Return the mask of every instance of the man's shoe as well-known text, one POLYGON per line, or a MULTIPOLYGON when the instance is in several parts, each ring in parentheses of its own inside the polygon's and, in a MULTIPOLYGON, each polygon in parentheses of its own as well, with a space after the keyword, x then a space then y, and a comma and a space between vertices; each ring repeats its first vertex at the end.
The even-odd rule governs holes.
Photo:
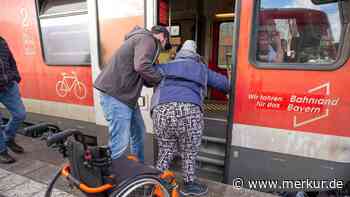
POLYGON ((7 147, 12 151, 15 153, 20 153, 18 154, 23 153, 24 153, 24 149, 20 146, 17 144, 16 143, 14 139, 12 139, 7 142, 6 143, 7 147))
POLYGON ((192 195, 195 196, 200 196, 204 195, 208 193, 208 187, 205 185, 195 181, 193 182, 185 183, 183 187, 180 191, 181 195, 186 196, 192 195))
POLYGON ((13 158, 13 157, 9 155, 7 151, 4 151, 0 153, 0 163, 7 164, 13 163, 17 161, 13 158))

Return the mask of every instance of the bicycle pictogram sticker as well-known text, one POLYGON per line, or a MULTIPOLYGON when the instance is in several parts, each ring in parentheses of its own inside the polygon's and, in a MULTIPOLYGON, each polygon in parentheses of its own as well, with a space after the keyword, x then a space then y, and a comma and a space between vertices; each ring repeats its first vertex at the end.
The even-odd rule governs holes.
POLYGON ((84 83, 80 81, 79 80, 77 75, 75 72, 71 72, 72 74, 73 75, 69 75, 66 73, 61 73, 62 77, 62 80, 59 80, 56 84, 56 92, 58 96, 63 97, 68 96, 66 95, 72 91, 74 91, 74 95, 79 99, 81 100, 86 98, 86 87, 84 83))

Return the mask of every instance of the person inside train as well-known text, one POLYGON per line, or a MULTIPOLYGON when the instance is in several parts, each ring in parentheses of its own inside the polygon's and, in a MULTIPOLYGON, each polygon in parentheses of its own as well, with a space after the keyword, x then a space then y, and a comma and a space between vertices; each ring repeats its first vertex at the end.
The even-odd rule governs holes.
POLYGON ((20 93, 18 84, 21 80, 15 60, 6 41, 0 36, 0 101, 6 108, 10 112, 11 116, 10 120, 8 121, 6 125, 2 125, 2 115, 0 111, 0 163, 12 163, 16 162, 15 158, 11 156, 8 152, 8 147, 12 152, 20 154, 24 152, 24 149, 15 142, 16 132, 19 127, 24 120, 26 116, 26 112, 20 93))
POLYGON ((182 46, 181 42, 178 46, 175 46, 175 50, 172 50, 170 51, 171 55, 170 53, 170 58, 168 59, 173 60, 174 60, 176 56, 177 52, 178 53, 182 46))
POLYGON ((108 122, 109 138, 109 146, 111 150, 112 159, 118 159, 126 150, 130 141, 130 152, 138 157, 142 163, 144 160, 144 140, 145 126, 138 104, 137 104, 143 85, 153 86, 157 84, 161 81, 162 77, 159 71, 154 68, 154 64, 159 55, 161 49, 167 49, 171 48, 169 40, 169 32, 164 26, 156 26, 152 27, 151 31, 137 26, 131 32, 127 34, 123 43, 119 49, 114 54, 111 58, 107 66, 104 68, 95 81, 94 86, 100 93, 100 102, 105 118, 108 122))
POLYGON ((283 61, 284 56, 282 48, 281 39, 279 35, 279 32, 277 31, 275 22, 271 19, 267 19, 263 20, 261 18, 261 25, 260 29, 258 33, 258 52, 257 56, 259 61, 265 62, 268 63, 282 63, 283 61))
POLYGON ((286 39, 281 39, 281 48, 283 52, 283 60, 284 62, 288 62, 288 43, 286 39))
POLYGON ((281 46, 283 53, 283 62, 287 63, 290 62, 294 62, 295 60, 295 55, 294 50, 288 52, 288 43, 286 39, 281 39, 281 46))
POLYGON ((166 64, 155 65, 163 75, 162 81, 156 87, 151 102, 151 115, 153 122, 153 127, 156 137, 158 145, 158 160, 156 166, 159 170, 163 171, 168 169, 171 162, 176 155, 180 154, 182 159, 182 165, 184 176, 184 186, 180 191, 182 195, 204 195, 208 190, 206 185, 202 184, 195 180, 195 164, 201 143, 202 132, 204 127, 203 112, 203 102, 208 85, 227 93, 230 88, 230 84, 226 77, 210 70, 206 65, 202 63, 200 55, 196 53, 196 43, 192 40, 187 40, 177 54, 174 60, 166 64))

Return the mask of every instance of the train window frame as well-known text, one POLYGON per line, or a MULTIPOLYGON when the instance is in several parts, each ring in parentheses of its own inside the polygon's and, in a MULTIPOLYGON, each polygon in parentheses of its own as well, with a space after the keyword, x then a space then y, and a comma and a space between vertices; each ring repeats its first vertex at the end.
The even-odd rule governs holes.
POLYGON ((330 3, 336 2, 339 0, 322 0, 324 1, 318 0, 311 0, 314 4, 318 5, 330 3))
MULTIPOLYGON (((345 21, 341 21, 342 26, 338 49, 337 59, 332 63, 327 64, 307 63, 268 63, 262 62, 257 60, 256 56, 257 52, 257 46, 258 28, 251 28, 254 27, 259 27, 259 15, 261 3, 261 0, 258 0, 254 2, 253 15, 251 22, 250 37, 249 59, 249 63, 258 69, 287 70, 301 70, 306 71, 304 70, 317 71, 329 71, 336 70, 343 66, 348 60, 348 55, 350 51, 350 23, 345 21)), ((341 1, 338 0, 338 4, 341 12, 343 12, 343 9, 341 5, 341 1)))
MULTIPOLYGON (((47 10, 45 14, 44 6, 45 8, 46 6, 50 0, 37 0, 38 10, 38 14, 40 19, 46 18, 57 17, 62 17, 72 15, 84 14, 88 14, 88 12, 87 7, 85 8, 86 9, 81 9, 67 10, 55 13, 47 13, 47 10)), ((79 2, 86 1, 88 0, 76 0, 74 1, 79 2)), ((87 6, 87 2, 86 3, 85 2, 86 6, 87 6)), ((61 0, 64 1, 66 0, 61 0)))
MULTIPOLYGON (((217 68, 221 70, 225 70, 227 69, 227 65, 220 65, 219 62, 220 44, 220 30, 221 24, 226 23, 232 23, 233 25, 233 29, 232 34, 234 31, 234 21, 236 20, 223 20, 218 23, 218 33, 217 38, 218 36, 217 49, 217 58, 216 60, 217 68)), ((231 60, 232 58, 232 46, 231 48, 231 60)), ((233 34, 232 35, 233 39, 235 39, 233 34)), ((231 64, 230 66, 232 66, 231 64)))
POLYGON ((168 26, 169 24, 169 19, 168 21, 169 15, 169 7, 170 1, 168 0, 164 0, 162 1, 166 1, 167 2, 163 2, 167 4, 168 8, 167 10, 162 10, 165 11, 166 16, 165 19, 166 17, 166 22, 162 21, 161 20, 160 15, 161 17, 161 10, 162 12, 160 5, 162 0, 158 0, 156 0, 156 6, 157 4, 156 13, 157 18, 156 19, 156 23, 163 26, 168 26))
MULTIPOLYGON (((37 24, 38 31, 41 50, 41 55, 43 60, 46 65, 51 66, 64 66, 85 67, 91 67, 91 61, 90 46, 88 52, 89 52, 88 59, 89 60, 83 61, 79 61, 73 62, 68 60, 65 62, 66 61, 57 62, 47 59, 47 55, 45 51, 45 46, 44 42, 42 24, 42 20, 51 19, 61 19, 65 17, 74 17, 79 16, 88 15, 88 13, 87 6, 86 9, 81 9, 65 11, 60 12, 56 13, 48 14, 42 11, 43 7, 48 0, 35 0, 35 8, 37 24)), ((89 30, 88 23, 87 24, 87 31, 90 31, 89 30)), ((77 1, 75 2, 83 1, 85 0, 75 0, 77 1)), ((88 40, 89 38, 89 32, 88 33, 88 40)), ((87 5, 87 0, 84 1, 86 1, 86 5, 87 5)), ((89 41, 86 42, 89 43, 89 41)))

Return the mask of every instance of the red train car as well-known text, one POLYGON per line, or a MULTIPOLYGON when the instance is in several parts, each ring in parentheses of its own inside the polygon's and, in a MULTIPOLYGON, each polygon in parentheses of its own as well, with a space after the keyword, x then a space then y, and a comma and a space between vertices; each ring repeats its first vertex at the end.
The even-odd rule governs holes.
MULTIPOLYGON (((38 113, 104 124, 97 93, 93 90, 92 83, 111 55, 122 43, 124 35, 135 25, 150 27, 155 24, 171 25, 172 42, 175 47, 190 38, 197 42, 200 53, 208 63, 209 67, 230 77, 233 87, 228 99, 224 96, 212 91, 206 100, 205 113, 206 128, 204 132, 202 149, 198 159, 202 171, 206 176, 230 184, 237 176, 246 179, 290 179, 303 180, 308 179, 319 180, 335 178, 345 182, 350 178, 350 95, 346 88, 350 83, 350 64, 349 60, 350 30, 349 19, 350 2, 346 0, 278 0, 220 0, 216 1, 178 0, 126 0, 122 1, 102 0, 3 0, 0 10, 0 35, 6 39, 17 61, 23 80, 20 86, 23 98, 28 111, 38 113)), ((149 134, 152 129, 149 114, 149 105, 152 89, 144 88, 140 101, 149 134)), ((159 59, 165 62, 168 56, 165 52, 159 59)))

